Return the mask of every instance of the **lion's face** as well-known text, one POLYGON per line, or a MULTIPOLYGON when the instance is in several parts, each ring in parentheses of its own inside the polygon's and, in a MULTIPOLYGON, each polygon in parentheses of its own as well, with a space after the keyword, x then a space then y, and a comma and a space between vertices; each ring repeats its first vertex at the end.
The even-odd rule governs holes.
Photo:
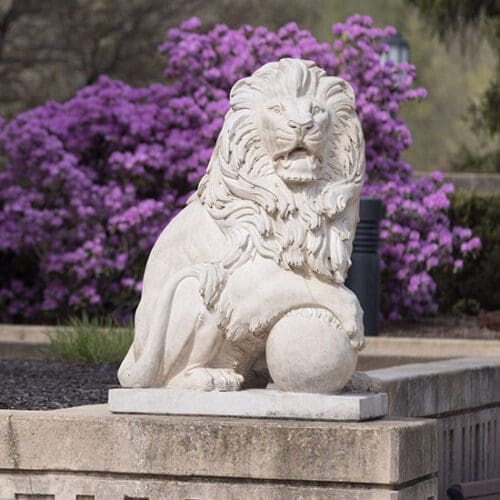
POLYGON ((257 120, 264 148, 271 159, 276 173, 287 183, 305 183, 314 181, 321 170, 325 157, 331 118, 328 107, 313 96, 306 95, 299 97, 282 97, 266 99, 255 110, 257 120))

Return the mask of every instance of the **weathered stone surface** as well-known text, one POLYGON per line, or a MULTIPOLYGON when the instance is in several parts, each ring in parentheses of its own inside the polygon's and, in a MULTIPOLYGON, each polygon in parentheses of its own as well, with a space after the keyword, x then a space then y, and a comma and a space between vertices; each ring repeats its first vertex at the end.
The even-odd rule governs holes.
POLYGON ((0 343, 19 343, 40 345, 41 344, 49 344, 49 335, 55 331, 54 327, 33 325, 22 325, 0 324, 0 343))
POLYGON ((436 471, 436 441, 435 422, 428 420, 378 420, 362 423, 191 417, 113 415, 103 406, 46 412, 0 411, 0 470, 69 471, 91 473, 141 474, 182 477, 229 478, 281 481, 336 482, 371 485, 400 485, 427 477, 436 471))
POLYGON ((438 419, 438 461, 439 465, 438 490, 441 495, 445 497, 446 488, 453 484, 498 478, 500 474, 500 431, 500 406, 480 409, 463 413, 446 416, 438 419))
POLYGON ((376 381, 375 386, 378 390, 388 393, 389 401, 389 416, 422 417, 433 416, 487 406, 500 403, 500 358, 488 357, 471 357, 423 363, 410 364, 365 372, 376 381))
POLYGON ((49 338, 48 334, 53 330, 53 328, 41 326, 0 324, 0 359, 43 359, 48 357, 49 353, 48 344, 49 346, 49 338))
MULTIPOLYGON (((439 483, 438 492, 439 498, 445 498, 447 486, 455 483, 497 478, 500 467, 500 424, 500 357, 484 356, 403 365, 365 372, 372 377, 372 386, 377 390, 387 391, 389 401, 389 415, 396 415, 414 417, 432 417, 438 419, 438 447, 439 483)), ((436 339, 435 351, 439 353, 441 345, 436 339)))
POLYGON ((113 389, 109 391, 109 409, 115 413, 161 414, 174 415, 201 415, 278 418, 313 419, 340 421, 363 421, 381 417, 387 415, 387 396, 382 393, 367 393, 363 394, 347 393, 332 395, 284 392, 271 389, 253 389, 234 392, 221 392, 213 391, 207 392, 184 389, 156 389, 113 389))
POLYGON ((146 477, 139 477, 132 479, 112 479, 98 476, 84 477, 68 474, 63 475, 55 474, 32 475, 22 474, 1 474, 0 479, 0 500, 6 495, 9 500, 14 498, 15 493, 22 491, 41 491, 54 495, 56 500, 106 500, 122 498, 157 500, 184 500, 188 499, 213 500, 292 500, 400 500, 433 499, 435 494, 435 479, 431 479, 418 484, 402 488, 396 491, 388 487, 384 488, 356 487, 314 484, 315 485, 276 483, 261 483, 257 481, 237 480, 233 482, 217 480, 211 481, 198 479, 182 480, 171 478, 153 479, 146 477))
POLYGON ((421 358, 430 360, 433 358, 458 358, 466 356, 472 356, 477 357, 482 356, 491 357, 493 356, 500 357, 500 342, 496 340, 432 338, 404 337, 389 337, 379 336, 379 337, 366 337, 366 346, 361 356, 375 356, 396 357, 404 360, 405 357, 416 358, 421 358))

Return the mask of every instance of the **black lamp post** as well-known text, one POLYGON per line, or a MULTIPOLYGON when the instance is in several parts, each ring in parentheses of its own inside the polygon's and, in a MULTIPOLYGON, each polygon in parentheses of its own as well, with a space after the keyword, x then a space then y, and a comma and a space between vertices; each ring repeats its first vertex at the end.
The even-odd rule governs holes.
POLYGON ((349 271, 346 286, 356 294, 364 311, 364 327, 366 335, 378 335, 379 329, 380 278, 380 259, 378 254, 379 238, 379 224, 383 214, 383 206, 380 199, 362 197, 360 201, 360 220, 358 224, 353 244, 352 261, 352 266, 349 271))
POLYGON ((409 61, 409 45, 407 41, 397 32, 396 34, 388 38, 386 41, 390 48, 389 52, 385 58, 391 61, 396 65, 401 63, 405 63, 409 61))

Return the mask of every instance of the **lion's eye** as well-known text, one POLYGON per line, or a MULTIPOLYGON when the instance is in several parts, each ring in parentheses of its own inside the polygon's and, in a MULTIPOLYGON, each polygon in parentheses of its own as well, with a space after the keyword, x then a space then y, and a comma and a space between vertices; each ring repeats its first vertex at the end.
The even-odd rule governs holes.
POLYGON ((277 104, 276 105, 270 106, 269 109, 274 112, 277 113, 281 113, 282 110, 281 105, 277 104))
POLYGON ((318 106, 314 106, 312 110, 312 114, 315 115, 324 111, 324 109, 322 107, 318 106))

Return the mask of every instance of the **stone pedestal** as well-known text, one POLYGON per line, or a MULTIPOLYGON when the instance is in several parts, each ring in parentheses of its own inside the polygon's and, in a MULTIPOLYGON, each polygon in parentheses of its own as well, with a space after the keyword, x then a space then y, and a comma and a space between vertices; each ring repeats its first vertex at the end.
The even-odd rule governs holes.
POLYGON ((387 416, 387 395, 382 393, 359 393, 319 394, 284 392, 273 389, 252 389, 233 392, 201 391, 182 389, 172 389, 154 388, 152 389, 112 389, 109 393, 109 409, 115 413, 131 413, 177 415, 203 415, 266 418, 284 418, 338 421, 364 421, 387 416))
POLYGON ((246 499, 286 500, 300 498, 307 500, 413 500, 417 499, 436 500, 436 428, 433 420, 381 419, 364 422, 299 421, 287 419, 165 416, 111 414, 106 405, 53 411, 0 411, 0 496, 25 499, 25 495, 52 500, 91 498, 98 500, 137 498, 152 500, 216 499, 221 500, 246 499))

